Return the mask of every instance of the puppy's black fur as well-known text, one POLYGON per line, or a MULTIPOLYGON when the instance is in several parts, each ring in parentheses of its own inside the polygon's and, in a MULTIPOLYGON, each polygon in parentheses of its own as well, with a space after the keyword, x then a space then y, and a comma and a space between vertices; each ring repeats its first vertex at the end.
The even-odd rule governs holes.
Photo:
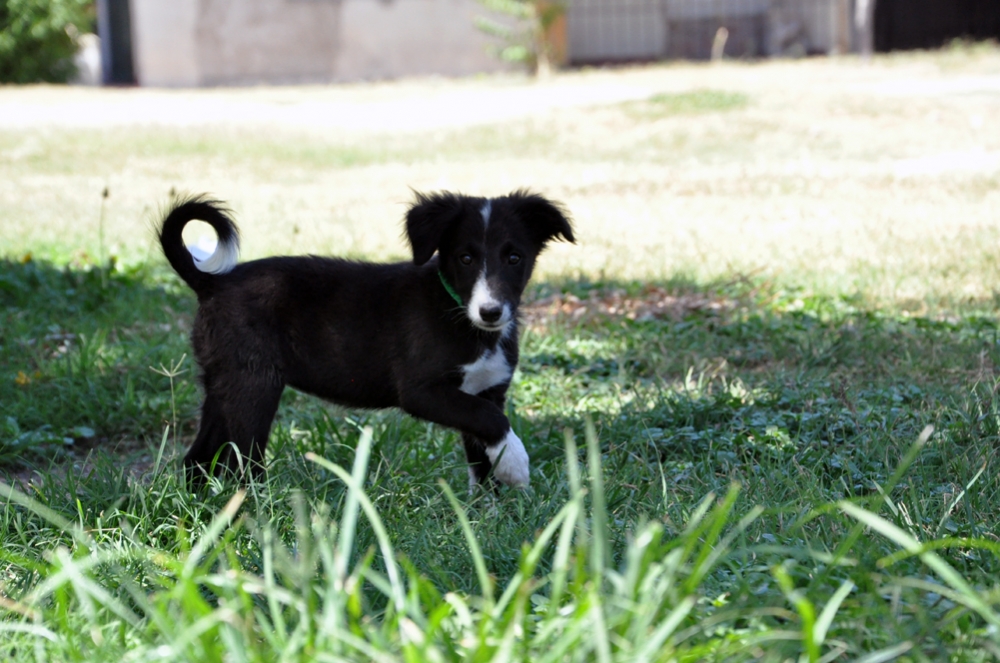
POLYGON ((200 484, 216 458, 216 472, 246 468, 258 474, 264 469, 264 452, 281 393, 286 385, 343 405, 364 408, 399 407, 414 416, 461 431, 473 482, 485 482, 491 474, 505 484, 527 484, 527 455, 503 412, 510 376, 518 359, 517 307, 538 255, 556 237, 574 241, 571 225, 559 206, 538 195, 520 191, 493 200, 446 193, 419 195, 406 216, 405 232, 413 252, 413 263, 377 264, 318 257, 275 257, 235 265, 239 234, 226 209, 200 197, 177 203, 166 216, 158 233, 168 262, 197 295, 199 304, 191 338, 205 392, 200 429, 184 461, 190 482, 200 484), (190 220, 209 222, 219 237, 216 255, 200 264, 184 245, 180 233, 190 220))

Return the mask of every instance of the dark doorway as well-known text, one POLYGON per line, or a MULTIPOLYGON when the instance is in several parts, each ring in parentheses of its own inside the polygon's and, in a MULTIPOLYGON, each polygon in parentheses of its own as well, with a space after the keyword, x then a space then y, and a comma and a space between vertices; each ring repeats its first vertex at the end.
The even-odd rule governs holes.
POLYGON ((128 0, 98 0, 98 30, 101 41, 101 50, 103 81, 104 85, 133 85, 137 83, 133 63, 130 9, 128 0))
POLYGON ((954 39, 963 38, 975 40, 1000 39, 1000 0, 876 0, 875 13, 875 50, 883 52, 898 50, 937 48, 954 39))

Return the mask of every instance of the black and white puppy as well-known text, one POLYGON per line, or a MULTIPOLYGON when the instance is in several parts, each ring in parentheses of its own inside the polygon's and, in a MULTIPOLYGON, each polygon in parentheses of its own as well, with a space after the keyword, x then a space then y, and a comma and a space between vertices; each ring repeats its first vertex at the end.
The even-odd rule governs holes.
POLYGON ((247 468, 259 476, 273 418, 285 385, 346 406, 364 408, 399 407, 411 415, 461 431, 472 483, 485 483, 491 476, 505 485, 528 485, 530 459, 504 413, 506 393, 518 358, 518 305, 539 254, 552 239, 574 240, 572 227, 561 207, 538 195, 522 191, 491 199, 444 193, 418 196, 406 215, 405 232, 413 253, 413 263, 377 264, 311 256, 269 258, 238 264, 238 230, 224 207, 200 197, 177 202, 163 219, 159 234, 165 257, 197 295, 199 304, 191 336, 205 394, 199 431, 183 462, 190 482, 200 484, 214 464, 216 473, 247 468), (219 236, 215 253, 198 258, 183 245, 182 229, 191 220, 208 222, 219 236))

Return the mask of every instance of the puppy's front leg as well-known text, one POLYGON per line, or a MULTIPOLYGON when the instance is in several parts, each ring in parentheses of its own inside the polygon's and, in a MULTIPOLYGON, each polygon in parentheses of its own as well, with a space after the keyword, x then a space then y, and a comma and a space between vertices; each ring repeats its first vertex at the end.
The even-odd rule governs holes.
MULTIPOLYGON (((511 428, 507 418, 497 404, 486 398, 468 394, 448 385, 435 385, 410 390, 401 401, 402 409, 412 415, 462 432, 470 462, 476 464, 476 445, 470 451, 470 436, 485 443, 486 462, 493 466, 493 476, 506 485, 525 486, 529 484, 529 459, 523 444, 511 428)), ((477 480, 482 480, 483 476, 474 468, 477 480)), ((488 466, 482 470, 488 471, 488 466)))
POLYGON ((525 448, 519 437, 510 429, 504 439, 498 444, 486 447, 486 453, 493 466, 493 475, 504 484, 525 487, 529 484, 529 458, 525 448))

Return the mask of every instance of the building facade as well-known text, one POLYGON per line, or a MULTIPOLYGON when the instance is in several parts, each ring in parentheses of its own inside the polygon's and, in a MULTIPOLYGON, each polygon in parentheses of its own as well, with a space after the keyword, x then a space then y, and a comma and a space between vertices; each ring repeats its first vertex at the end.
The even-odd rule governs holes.
POLYGON ((202 86, 271 83, 326 83, 436 74, 458 76, 496 70, 503 65, 489 53, 490 39, 475 27, 475 17, 485 11, 476 0, 170 0, 130 0, 135 77, 140 86, 202 86))
MULTIPOLYGON (((498 43, 475 26, 489 11, 477 0, 150 0, 98 0, 99 18, 104 22, 102 48, 106 83, 193 87, 197 86, 340 82, 428 75, 461 76, 507 68, 494 54, 498 43)), ((675 59, 787 57, 855 52, 873 43, 877 50, 938 46, 954 37, 1000 38, 1000 0, 568 0, 565 21, 559 23, 558 44, 565 47, 570 65, 675 59), (873 29, 858 28, 857 13, 874 1, 873 29)))

